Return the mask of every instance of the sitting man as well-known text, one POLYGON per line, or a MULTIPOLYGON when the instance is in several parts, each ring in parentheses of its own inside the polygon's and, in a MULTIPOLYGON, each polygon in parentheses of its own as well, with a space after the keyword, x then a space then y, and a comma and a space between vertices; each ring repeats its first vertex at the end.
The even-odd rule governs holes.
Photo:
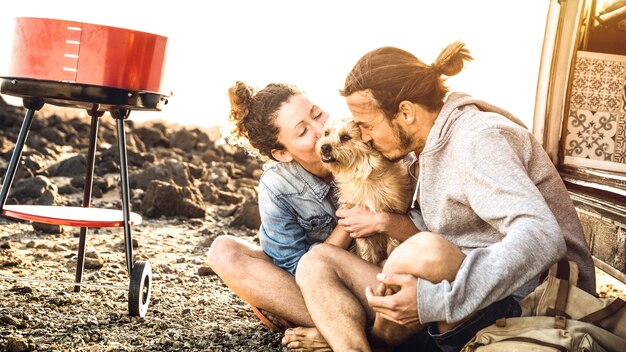
MULTIPOLYGON (((297 268, 296 279, 317 331, 335 351, 391 350, 410 337, 421 346, 420 350, 459 351, 477 331, 503 317, 513 317, 521 314, 518 302, 539 284, 541 274, 562 257, 576 262, 580 268, 579 287, 595 294, 594 267, 575 208, 557 171, 542 147, 520 121, 504 110, 463 94, 449 94, 442 76, 456 75, 471 58, 463 43, 457 42, 446 47, 432 65, 427 65, 406 51, 391 47, 379 48, 364 55, 348 75, 342 93, 365 139, 390 160, 398 160, 414 153, 416 160, 413 174, 418 177, 415 192, 416 207, 421 210, 421 231, 404 242, 390 255, 382 270, 346 251, 330 245, 320 244, 303 256, 297 268)), ((337 211, 340 225, 355 236, 367 236, 380 230, 364 225, 369 215, 362 207, 337 211)))

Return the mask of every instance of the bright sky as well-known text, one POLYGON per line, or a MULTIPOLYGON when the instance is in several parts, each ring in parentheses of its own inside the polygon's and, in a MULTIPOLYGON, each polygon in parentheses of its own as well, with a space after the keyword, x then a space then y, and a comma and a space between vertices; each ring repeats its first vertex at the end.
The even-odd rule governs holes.
POLYGON ((107 25, 149 32, 169 37, 163 91, 175 93, 162 112, 133 112, 130 117, 142 121, 149 119, 164 119, 191 125, 209 126, 225 123, 229 110, 227 90, 234 81, 242 80, 259 89, 271 82, 284 82, 296 84, 318 104, 335 116, 348 115, 344 100, 338 93, 348 72, 364 53, 381 46, 396 46, 411 52, 426 63, 431 63, 447 44, 456 40, 464 41, 475 59, 459 74, 448 81, 452 90, 466 92, 511 111, 531 127, 539 63, 549 1, 535 0, 511 3, 505 7, 503 0, 449 0, 445 1, 395 0, 323 0, 311 1, 275 0, 202 1, 192 0, 118 0, 96 1, 74 0, 21 0, 3 3, 0 15, 0 75, 6 72, 10 55, 14 17, 44 17, 107 25))

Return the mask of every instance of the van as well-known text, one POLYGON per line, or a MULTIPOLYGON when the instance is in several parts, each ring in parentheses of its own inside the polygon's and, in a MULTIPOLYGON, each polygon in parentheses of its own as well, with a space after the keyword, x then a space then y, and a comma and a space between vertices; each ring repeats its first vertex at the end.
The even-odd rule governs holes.
POLYGON ((538 81, 532 134, 540 141, 559 171, 574 203, 585 232, 585 236, 596 266, 603 271, 626 283, 626 0, 550 0, 538 81))

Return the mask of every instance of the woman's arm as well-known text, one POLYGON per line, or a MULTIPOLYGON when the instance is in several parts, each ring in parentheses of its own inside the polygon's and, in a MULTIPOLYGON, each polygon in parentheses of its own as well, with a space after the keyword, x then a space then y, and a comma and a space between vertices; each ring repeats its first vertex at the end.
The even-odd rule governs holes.
POLYGON ((343 226, 337 225, 330 235, 324 242, 325 243, 331 244, 344 249, 348 249, 352 241, 349 233, 345 230, 343 226))
POLYGON ((277 266, 284 269, 294 275, 297 264, 300 259, 309 249, 311 245, 307 239, 305 231, 299 223, 296 215, 282 202, 261 182, 259 189, 258 198, 259 210, 261 222, 259 238, 260 244, 264 252, 271 258, 273 263, 277 266))

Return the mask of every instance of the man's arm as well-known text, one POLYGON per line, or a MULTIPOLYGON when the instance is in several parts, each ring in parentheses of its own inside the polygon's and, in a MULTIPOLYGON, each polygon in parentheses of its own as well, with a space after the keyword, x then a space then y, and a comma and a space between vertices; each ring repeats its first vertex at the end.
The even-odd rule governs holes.
POLYGON ((372 212, 365 208, 360 206, 356 206, 349 209, 342 209, 337 211, 336 214, 340 219, 338 224, 344 227, 352 238, 366 237, 378 233, 383 233, 402 242, 419 231, 415 224, 408 215, 385 212, 372 212))
POLYGON ((566 248, 563 235, 555 217, 538 188, 529 175, 529 169, 533 168, 542 178, 539 182, 558 176, 548 158, 532 148, 531 136, 510 135, 510 131, 487 129, 476 136, 458 159, 464 161, 462 173, 466 177, 464 186, 468 204, 477 215, 503 236, 502 240, 486 247, 474 249, 468 252, 454 280, 435 283, 422 279, 418 279, 419 297, 419 315, 422 323, 437 321, 455 322, 488 305, 511 294, 538 275, 565 254, 566 248))

